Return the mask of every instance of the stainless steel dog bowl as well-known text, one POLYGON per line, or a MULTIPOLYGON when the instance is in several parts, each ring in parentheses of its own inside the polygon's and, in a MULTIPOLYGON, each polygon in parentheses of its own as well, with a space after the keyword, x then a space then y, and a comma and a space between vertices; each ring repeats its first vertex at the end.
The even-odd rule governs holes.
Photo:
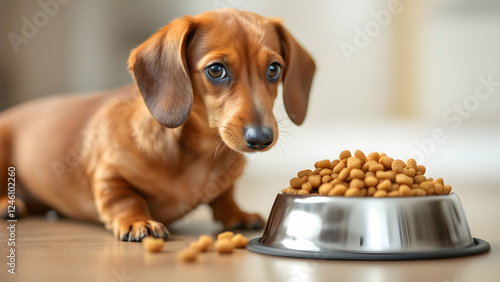
POLYGON ((487 242, 472 237, 466 219, 459 197, 454 193, 448 195, 417 197, 402 197, 392 198, 309 196, 286 194, 279 193, 276 198, 262 237, 251 240, 247 248, 252 251, 272 255, 307 258, 328 259, 375 260, 425 259, 464 256, 486 252, 491 248, 487 242))

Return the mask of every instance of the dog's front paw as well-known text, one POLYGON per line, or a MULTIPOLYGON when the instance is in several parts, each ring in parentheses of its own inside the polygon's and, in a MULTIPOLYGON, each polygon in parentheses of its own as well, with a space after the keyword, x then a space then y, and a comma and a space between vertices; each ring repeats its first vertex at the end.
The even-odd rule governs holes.
POLYGON ((113 232, 118 239, 123 241, 134 242, 140 242, 144 237, 148 236, 152 236, 166 240, 169 236, 169 232, 163 224, 159 222, 151 220, 123 220, 115 224, 113 232))
POLYGON ((264 220, 257 214, 249 214, 242 212, 238 214, 228 218, 225 222, 223 221, 225 229, 230 230, 259 230, 263 228, 265 224, 264 220))

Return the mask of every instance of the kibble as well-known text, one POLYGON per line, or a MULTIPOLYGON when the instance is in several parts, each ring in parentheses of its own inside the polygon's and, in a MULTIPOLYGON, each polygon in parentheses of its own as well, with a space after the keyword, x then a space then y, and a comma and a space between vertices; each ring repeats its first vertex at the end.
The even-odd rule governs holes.
POLYGON ((217 236, 217 240, 230 239, 232 239, 235 235, 234 233, 230 231, 226 231, 226 232, 221 233, 217 236))
POLYGON ((382 164, 386 170, 387 170, 391 169, 392 163, 393 161, 394 160, 386 156, 379 158, 379 164, 382 164))
POLYGON ((326 159, 325 160, 319 161, 315 163, 315 168, 329 168, 330 166, 330 162, 331 164, 330 160, 326 159))
POLYGON ((399 186, 401 186, 397 183, 392 183, 391 187, 391 191, 398 190, 399 190, 399 186))
POLYGON ((350 171, 349 168, 345 167, 347 168, 342 169, 338 175, 338 178, 343 181, 346 180, 349 175, 350 171))
POLYGON ((320 177, 321 176, 330 175, 334 172, 332 170, 328 168, 325 168, 323 169, 319 172, 320 177))
MULTIPOLYGON (((326 175, 321 178, 321 182, 323 183, 327 183, 331 182, 334 178, 333 179, 333 174, 331 175, 326 175)), ((334 176, 337 177, 337 175, 334 176)))
POLYGON ((416 159, 411 158, 407 160, 407 167, 410 168, 417 168, 417 164, 415 160, 416 159))
POLYGON ((395 179, 396 183, 401 184, 405 184, 409 186, 411 186, 413 183, 413 178, 410 177, 404 174, 400 174, 402 173, 395 175, 395 179))
POLYGON ((427 180, 425 176, 421 175, 416 175, 413 179, 414 183, 420 184, 421 183, 427 180))
POLYGON ((379 179, 374 176, 369 176, 365 177, 364 181, 366 186, 370 187, 374 187, 378 185, 379 181, 379 179))
POLYGON ((360 160, 361 162, 365 162, 366 161, 366 157, 364 153, 362 151, 358 150, 356 150, 354 156, 360 160))
POLYGON ((425 196, 427 194, 425 190, 423 189, 418 188, 416 189, 415 190, 416 196, 425 196))
POLYGON ((437 182, 434 186, 436 196, 437 195, 438 195, 442 194, 444 190, 444 186, 442 184, 438 183, 437 182))
POLYGON ((395 197, 399 196, 399 191, 397 190, 392 190, 394 191, 390 191, 387 195, 389 197, 395 197))
POLYGON ((335 185, 333 189, 328 192, 328 195, 331 196, 340 196, 344 195, 347 189, 346 185, 338 184, 336 185, 335 185))
POLYGON ((305 183, 307 180, 307 176, 300 178, 296 177, 291 179, 290 182, 290 186, 294 188, 300 188, 304 182, 305 183))
POLYGON ((362 164, 361 160, 355 157, 351 157, 347 159, 347 168, 352 169, 360 169, 362 168, 362 164))
POLYGON ((448 194, 450 193, 452 188, 451 185, 444 185, 443 188, 443 192, 444 194, 448 194))
POLYGON ((356 178, 354 179, 352 179, 349 183, 349 187, 352 188, 362 189, 365 188, 365 184, 364 181, 356 178))
POLYGON ((217 240, 214 244, 214 239, 208 235, 201 235, 196 242, 191 242, 189 247, 178 252, 177 255, 177 259, 182 262, 192 262, 196 261, 198 256, 202 253, 210 250, 214 250, 220 254, 229 254, 233 252, 235 248, 245 248, 250 240, 241 234, 235 234, 229 230, 225 232, 221 233, 217 236, 217 240))
POLYGON ((311 175, 313 176, 309 176, 308 180, 311 184, 313 188, 316 188, 320 186, 321 182, 321 176, 319 175, 311 175))
POLYGON ((198 240, 199 241, 195 242, 197 246, 201 252, 205 252, 213 245, 214 241, 212 237, 208 235, 201 235, 198 239, 198 240))
POLYGON ((412 178, 416 176, 416 172, 415 168, 410 168, 406 170, 405 173, 408 176, 412 178))
POLYGON ((394 160, 391 165, 392 171, 396 172, 397 173, 401 173, 406 166, 406 163, 404 161, 400 160, 394 160))
POLYGON ((179 261, 186 262, 192 262, 196 261, 199 253, 196 249, 190 248, 179 251, 177 254, 177 258, 179 261))
POLYGON ((424 190, 434 189, 434 183, 430 181, 425 181, 421 183, 420 184, 420 188, 424 190))
POLYGON ((365 173, 360 169, 355 168, 350 170, 349 175, 351 179, 351 180, 356 179, 363 180, 365 177, 365 173))
POLYGON ((346 159, 352 156, 350 151, 346 150, 345 150, 341 152, 339 156, 339 159, 342 160, 346 159))
POLYGON ((368 162, 370 160, 372 160, 378 162, 378 161, 380 157, 379 153, 377 152, 374 152, 370 153, 367 157, 368 162))
POLYGON ((309 169, 305 169, 307 170, 303 170, 297 173, 297 176, 299 179, 305 176, 309 176, 313 171, 309 169))
POLYGON ((412 194, 412 189, 407 185, 403 185, 405 184, 401 185, 400 185, 399 189, 398 193, 399 191, 399 196, 411 196, 412 194))
POLYGON ((249 239, 248 239, 241 234, 236 234, 231 240, 232 243, 235 248, 246 248, 247 245, 249 241, 249 239))
POLYGON ((377 190, 373 195, 373 197, 386 197, 388 193, 386 190, 377 190))
POLYGON ((391 190, 392 184, 390 180, 388 179, 384 179, 376 186, 378 190, 383 190, 387 191, 391 190))
POLYGON ((392 171, 377 171, 376 173, 376 177, 379 179, 386 179, 392 181, 390 182, 394 181, 395 177, 395 173, 392 171))
POLYGON ((384 171, 384 166, 381 164, 373 164, 375 165, 371 165, 369 168, 370 173, 371 172, 384 171))
POLYGON ((356 197, 360 196, 360 190, 357 188, 348 188, 345 193, 345 196, 348 197, 356 197))
POLYGON ((332 171, 333 173, 337 173, 337 174, 343 169, 347 166, 346 165, 344 162, 338 162, 338 164, 336 165, 332 171))
POLYGON ((221 239, 217 240, 214 244, 215 250, 220 254, 227 254, 232 253, 235 247, 231 239, 228 239, 224 238, 226 239, 221 239))
MULTIPOLYGON (((299 171, 296 176, 290 180, 290 187, 282 190, 283 193, 310 195, 345 196, 358 197, 402 197, 451 194, 452 187, 444 183, 442 178, 425 177, 426 168, 411 158, 406 161, 391 158, 384 153, 373 152, 367 155, 357 149, 354 154, 347 150, 340 152, 339 158, 331 161, 327 159, 316 162, 314 170, 306 169, 299 171)), ((228 237, 234 238, 234 234, 228 237)))
POLYGON ((146 236, 148 237, 144 237, 141 241, 146 251, 151 252, 157 252, 161 251, 164 245, 164 240, 161 238, 157 238, 150 236, 146 236))
POLYGON ((369 196, 373 196, 377 190, 375 187, 369 187, 367 190, 367 194, 365 195, 369 196))
POLYGON ((362 167, 362 170, 365 172, 369 171, 369 167, 375 164, 378 164, 378 162, 374 160, 369 160, 365 162, 362 167))
POLYGON ((422 165, 417 165, 416 171, 418 172, 416 173, 421 175, 425 174, 426 170, 426 168, 422 165))
POLYGON ((307 190, 305 191, 311 192, 313 188, 312 184, 309 182, 305 182, 307 183, 303 183, 301 187, 302 189, 303 190, 307 190))
POLYGON ((329 183, 324 183, 326 184, 322 184, 318 189, 318 192, 322 195, 328 195, 328 194, 334 187, 333 185, 329 183))

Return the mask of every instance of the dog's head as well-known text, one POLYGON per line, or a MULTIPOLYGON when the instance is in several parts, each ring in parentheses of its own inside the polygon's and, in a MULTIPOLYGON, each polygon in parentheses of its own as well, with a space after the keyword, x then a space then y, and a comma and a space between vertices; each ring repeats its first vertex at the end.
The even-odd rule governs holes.
POLYGON ((208 121, 212 128, 217 128, 223 140, 231 149, 242 152, 250 152, 268 149, 274 145, 278 137, 278 126, 272 110, 279 83, 283 83, 283 94, 285 107, 290 119, 299 126, 304 120, 307 108, 309 93, 315 69, 315 64, 311 57, 293 38, 278 19, 266 18, 252 13, 231 9, 224 9, 206 12, 194 17, 186 17, 174 20, 132 51, 129 60, 129 68, 149 110, 155 119, 164 126, 172 128, 182 125, 190 116, 194 100, 203 101, 208 121))

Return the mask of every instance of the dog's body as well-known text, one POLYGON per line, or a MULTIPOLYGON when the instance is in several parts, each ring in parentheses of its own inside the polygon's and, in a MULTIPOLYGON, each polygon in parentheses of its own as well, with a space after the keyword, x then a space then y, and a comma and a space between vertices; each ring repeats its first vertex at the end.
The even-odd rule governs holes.
MULTIPOLYGON (((275 144, 278 136, 277 124, 272 111, 278 83, 283 80, 285 105, 292 120, 299 125, 304 119, 314 68, 312 59, 276 20, 232 9, 224 9, 175 20, 156 33, 132 52, 129 61, 129 68, 136 83, 119 89, 90 95, 49 98, 20 105, 0 114, 0 159, 1 183, 7 183, 7 167, 15 166, 17 179, 25 189, 16 196, 39 201, 69 217, 104 223, 122 240, 137 241, 148 234, 165 239, 168 233, 164 225, 178 219, 201 203, 209 203, 213 210, 215 219, 222 221, 226 228, 253 228, 262 226, 262 220, 257 214, 248 214, 240 210, 234 202, 232 193, 234 182, 242 172, 245 161, 242 153, 266 150, 275 144)), ((1 195, 6 203, 6 192, 3 188, 1 195)))

